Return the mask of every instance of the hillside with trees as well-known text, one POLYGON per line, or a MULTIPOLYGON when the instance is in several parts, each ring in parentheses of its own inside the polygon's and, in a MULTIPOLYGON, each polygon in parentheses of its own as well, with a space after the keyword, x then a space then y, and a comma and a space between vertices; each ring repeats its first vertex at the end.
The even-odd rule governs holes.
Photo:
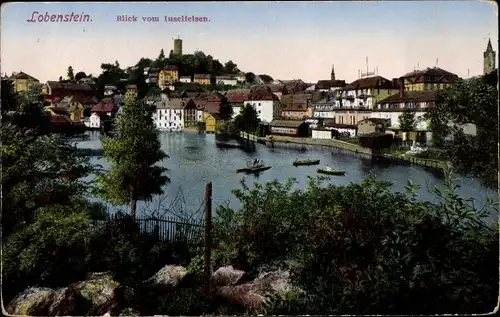
MULTIPOLYGON (((195 51, 193 54, 175 55, 170 52, 169 56, 166 56, 162 48, 156 59, 142 57, 134 66, 127 68, 121 68, 118 62, 101 64, 101 74, 93 78, 96 84, 96 88, 100 96, 103 94, 105 85, 112 85, 122 90, 129 84, 136 84, 139 90, 139 98, 143 97, 147 95, 150 88, 157 86, 154 84, 147 84, 144 70, 148 68, 158 69, 162 69, 169 65, 174 65, 178 67, 179 71, 179 76, 192 76, 197 73, 202 74, 210 74, 212 78, 222 75, 236 75, 241 72, 237 64, 230 60, 224 63, 224 64, 212 56, 201 51, 195 51)), ((85 73, 80 71, 77 72, 69 65, 65 80, 60 76, 61 81, 75 81, 84 77, 85 73)), ((253 84, 256 76, 252 72, 246 73, 245 80, 247 84, 253 84)), ((272 77, 265 75, 270 78, 272 77)))

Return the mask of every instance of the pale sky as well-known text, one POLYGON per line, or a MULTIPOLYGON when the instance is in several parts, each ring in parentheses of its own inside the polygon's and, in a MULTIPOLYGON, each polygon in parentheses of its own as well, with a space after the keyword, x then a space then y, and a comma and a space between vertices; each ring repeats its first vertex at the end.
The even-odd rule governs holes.
POLYGON ((10 3, 2 5, 1 28, 1 72, 9 74, 14 71, 23 71, 43 81, 65 77, 69 64, 74 70, 99 75, 101 63, 113 63, 117 59, 122 67, 135 65, 141 57, 156 58, 162 47, 167 55, 173 46, 172 38, 183 38, 183 50, 185 54, 200 50, 224 63, 231 59, 242 71, 268 74, 277 79, 301 79, 312 82, 322 79, 329 79, 331 68, 334 63, 337 79, 356 80, 359 68, 366 72, 366 56, 370 72, 378 67, 378 74, 387 78, 397 77, 418 68, 438 66, 463 77, 479 75, 483 69, 483 52, 490 36, 495 51, 498 51, 498 40, 497 8, 495 2, 463 1, 437 1, 359 2, 347 2, 213 3, 10 3), (35 10, 41 14, 89 14, 92 22, 28 22, 35 10), (211 22, 192 23, 188 22, 169 23, 163 21, 165 16, 206 16, 211 22), (117 15, 136 15, 138 22, 116 22, 117 15), (141 17, 160 16, 160 22, 143 22, 141 17))

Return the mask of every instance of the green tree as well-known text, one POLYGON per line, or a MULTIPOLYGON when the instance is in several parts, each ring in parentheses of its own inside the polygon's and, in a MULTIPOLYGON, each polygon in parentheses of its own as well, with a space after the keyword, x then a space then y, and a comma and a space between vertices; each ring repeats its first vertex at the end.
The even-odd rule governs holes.
POLYGON ((116 117, 115 132, 112 137, 102 137, 103 154, 110 162, 110 168, 108 172, 98 175, 96 179, 97 185, 96 194, 105 200, 118 205, 130 204, 130 214, 135 217, 137 200, 151 200, 154 195, 163 193, 162 187, 170 180, 165 174, 166 168, 156 165, 168 156, 161 149, 158 133, 150 113, 138 102, 127 102, 123 108, 122 113, 116 117))
POLYGON ((88 77, 86 76, 88 75, 84 72, 81 71, 75 74, 77 75, 74 76, 74 80, 78 82, 80 79, 88 77))
POLYGON ((235 117, 234 122, 236 127, 239 131, 246 132, 255 132, 258 127, 260 121, 257 113, 254 107, 250 104, 246 104, 241 109, 239 114, 235 117))
POLYGON ((158 57, 158 60, 164 60, 165 58, 164 50, 162 49, 161 48, 160 53, 158 57))
POLYGON ((69 66, 67 70, 67 79, 72 82, 76 81, 75 80, 74 71, 72 67, 73 66, 69 66))
POLYGON ((404 109, 404 111, 399 115, 398 119, 399 117, 400 128, 402 132, 408 132, 415 131, 417 123, 417 120, 415 110, 412 108, 408 108, 408 107, 404 109))
POLYGON ((222 120, 230 120, 233 114, 233 109, 230 103, 226 97, 224 95, 221 99, 220 103, 219 114, 222 120))
POLYGON ((450 88, 438 93, 435 107, 426 113, 426 117, 431 123, 433 138, 435 133, 439 139, 451 135, 451 141, 444 147, 447 151, 450 159, 457 172, 478 177, 482 180, 485 185, 492 187, 497 187, 498 174, 490 171, 498 170, 498 92, 497 87, 490 84, 482 78, 474 78, 460 81, 450 88), (474 126, 477 132, 466 134, 463 130, 464 125, 474 126))
POLYGON ((266 83, 267 84, 272 82, 273 80, 274 79, 270 76, 265 74, 262 74, 258 76, 265 82, 263 83, 266 83))
POLYGON ((239 71, 236 64, 230 60, 224 65, 224 71, 228 73, 229 74, 237 74, 239 71))
POLYGON ((245 74, 245 80, 248 84, 252 84, 255 83, 256 75, 254 73, 250 72, 249 72, 245 74))

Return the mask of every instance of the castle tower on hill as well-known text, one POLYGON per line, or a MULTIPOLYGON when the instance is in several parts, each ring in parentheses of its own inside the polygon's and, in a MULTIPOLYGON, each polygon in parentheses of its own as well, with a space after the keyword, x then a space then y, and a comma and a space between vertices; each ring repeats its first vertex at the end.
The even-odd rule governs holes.
POLYGON ((486 50, 483 55, 483 74, 485 75, 490 73, 494 71, 496 67, 496 53, 493 49, 492 46, 491 41, 489 38, 486 50))
POLYGON ((176 55, 181 56, 182 54, 182 39, 178 38, 173 40, 173 54, 176 55))

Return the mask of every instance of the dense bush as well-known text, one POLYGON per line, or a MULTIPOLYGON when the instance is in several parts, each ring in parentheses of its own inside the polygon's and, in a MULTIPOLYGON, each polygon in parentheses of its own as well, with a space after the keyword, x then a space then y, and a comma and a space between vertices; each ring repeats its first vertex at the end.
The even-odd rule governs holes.
POLYGON ((220 207, 215 224, 216 261, 239 264, 249 271, 263 265, 278 267, 290 262, 294 263, 292 273, 294 283, 306 291, 306 295, 297 294, 276 298, 266 313, 292 314, 299 311, 311 314, 395 314, 419 313, 423 314, 452 312, 471 313, 491 311, 497 301, 498 251, 498 232, 482 223, 485 212, 473 207, 470 202, 456 195, 451 179, 444 189, 432 189, 441 198, 440 203, 419 202, 415 194, 416 186, 409 182, 406 193, 392 193, 389 184, 369 179, 362 183, 338 187, 321 185, 318 181, 311 181, 307 190, 292 190, 292 183, 282 184, 274 182, 233 192, 242 201, 242 209, 238 211, 220 207))

